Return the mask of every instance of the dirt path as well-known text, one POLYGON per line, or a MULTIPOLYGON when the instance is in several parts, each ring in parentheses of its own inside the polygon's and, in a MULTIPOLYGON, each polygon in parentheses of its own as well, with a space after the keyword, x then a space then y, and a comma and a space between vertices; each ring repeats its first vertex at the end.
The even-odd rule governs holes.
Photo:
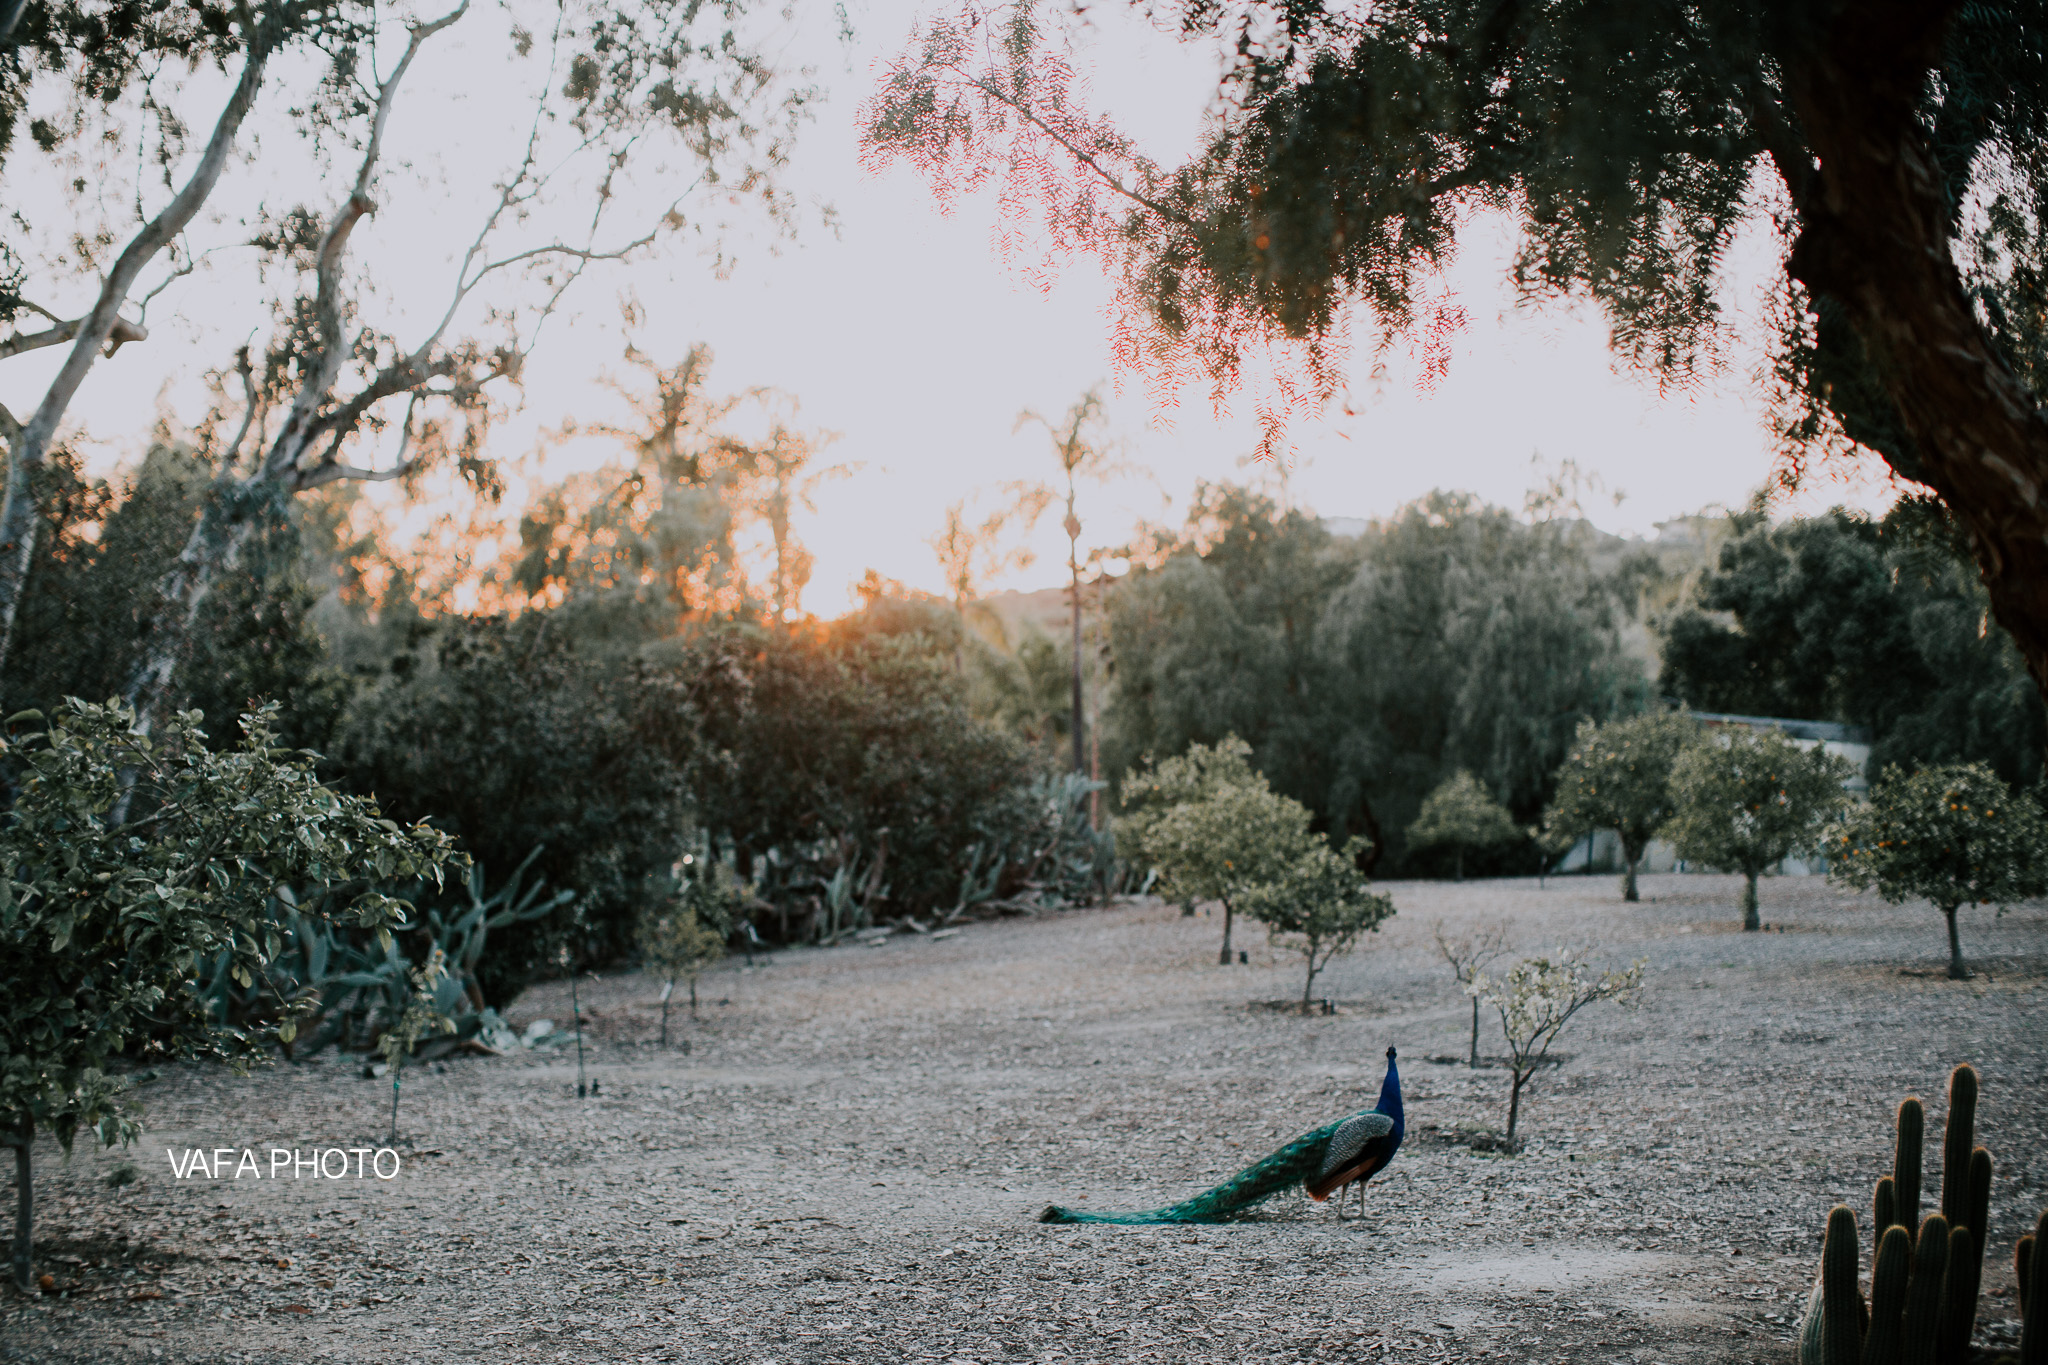
MULTIPOLYGON (((117 1154, 42 1152, 40 1263, 66 1290, 60 1297, 0 1296, 0 1361, 975 1361, 1275 1360, 1781 1362, 1831 1203, 1866 1207, 1898 1097, 1920 1092, 1938 1123, 1947 1067, 1968 1058, 1985 1076, 1979 1135, 1998 1160, 1980 1336, 2012 1331, 2011 1243, 2048 1199, 2048 913, 1967 914, 1965 946, 1986 974, 1967 984, 1942 980, 1940 919, 1794 878, 1766 883, 1764 915, 1787 933, 1737 933, 1734 879, 1662 876, 1624 907, 1610 879, 1391 885, 1399 917, 1328 976, 1339 1014, 1306 1018, 1247 1005, 1299 994, 1297 968, 1248 934, 1252 966, 1215 966, 1219 921, 1150 903, 973 926, 955 937, 786 953, 707 976, 689 1055, 654 1048, 655 987, 633 975, 586 985, 597 1097, 577 1100, 574 1052, 453 1060, 407 1082, 397 1179, 173 1178, 164 1149, 377 1146, 390 1091, 337 1058, 255 1075, 182 1072, 152 1087, 138 1184, 107 1188, 117 1154), (1437 917, 1454 926, 1502 917, 1528 953, 1575 942, 1614 962, 1649 959, 1645 1007, 1584 1014, 1524 1112, 1530 1146, 1519 1158, 1475 1153, 1420 1130, 1503 1119, 1505 1074, 1426 1060, 1463 1054, 1470 1014, 1429 941, 1437 917), (1051 1227, 1032 1221, 1046 1203, 1145 1208, 1194 1192, 1305 1129, 1372 1103, 1388 1043, 1401 1048, 1411 1137, 1354 1222, 1290 1195, 1243 1223, 1205 1228, 1051 1227)), ((513 1021, 569 1015, 552 987, 522 999, 513 1021)))

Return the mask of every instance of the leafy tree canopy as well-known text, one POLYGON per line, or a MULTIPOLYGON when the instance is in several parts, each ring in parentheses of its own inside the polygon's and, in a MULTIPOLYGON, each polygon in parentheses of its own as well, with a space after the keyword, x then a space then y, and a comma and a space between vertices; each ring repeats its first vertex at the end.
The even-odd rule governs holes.
POLYGON ((1512 842, 1525 838, 1525 832, 1470 772, 1461 769, 1431 792, 1423 802, 1420 814, 1408 831, 1410 847, 1421 849, 1448 845, 1457 855, 1459 875, 1462 879, 1464 852, 1512 842))
POLYGON ((1622 650, 1619 628, 1636 595, 1637 565, 1596 572, 1579 543, 1575 522, 1529 522, 1461 495, 1433 494, 1356 537, 1333 537, 1314 519, 1248 490, 1205 485, 1182 531, 1152 546, 1151 561, 1109 597, 1109 615, 1119 686, 1106 715, 1105 761, 1118 772, 1146 751, 1157 753, 1240 734, 1274 787, 1309 806, 1332 835, 1367 834, 1378 857, 1405 864, 1407 832, 1427 794, 1456 770, 1467 769, 1521 819, 1535 820, 1578 722, 1632 708, 1645 690, 1639 664, 1622 650))
POLYGON ((1391 898, 1371 891, 1357 864, 1363 849, 1356 839, 1340 850, 1319 837, 1268 880, 1251 886, 1243 895, 1244 912, 1267 927, 1274 939, 1300 952, 1306 962, 1302 1010, 1309 1011, 1314 978, 1334 955, 1348 951, 1364 933, 1373 932, 1396 911, 1391 898))
POLYGON ((1818 841, 1822 827, 1845 804, 1844 781, 1854 774, 1851 764, 1817 746, 1802 746, 1771 730, 1759 733, 1733 730, 1708 738, 1680 753, 1672 766, 1670 783, 1675 812, 1664 832, 1682 857, 1746 877, 1743 899, 1744 929, 1758 929, 1757 877, 1791 854, 1811 849, 1818 841))
POLYGON ((1982 763, 1930 766, 1910 773, 1890 767, 1872 787, 1869 801, 1851 812, 1829 838, 1829 878, 1849 886, 1874 889, 1888 902, 1926 899, 1948 919, 1951 977, 1967 977, 1955 917, 1959 906, 1989 903, 2003 905, 2048 893, 2048 820, 2032 796, 2012 791, 1982 763))
POLYGON ((1648 844, 1676 812, 1670 777, 1679 756, 1700 740, 1698 724, 1685 713, 1653 712, 1606 723, 1583 722, 1557 775, 1557 789, 1545 823, 1562 836, 1576 837, 1611 829, 1619 836, 1626 865, 1624 898, 1637 900, 1636 868, 1648 844))
MULTIPOLYGON (((215 1057, 243 1064, 264 1052, 264 1039, 218 1023, 189 986, 201 958, 229 949, 234 977, 247 987, 282 948, 270 906, 280 887, 433 879, 454 855, 451 836, 421 824, 404 826, 384 818, 370 800, 336 794, 316 781, 309 755, 276 749, 270 711, 245 717, 243 742, 225 753, 208 751, 194 712, 182 713, 155 738, 142 735, 122 708, 68 702, 40 730, 12 741, 5 755, 18 772, 19 792, 0 833, 0 1107, 0 1130, 10 1135, 50 1130, 67 1146, 82 1127, 106 1143, 129 1139, 138 1130, 119 1099, 127 1083, 108 1074, 109 1063, 135 1045, 161 1055, 215 1057), (114 815, 126 770, 134 774, 126 823, 114 815)), ((357 926, 386 932, 406 918, 409 906, 373 889, 352 896, 341 915, 357 926)))

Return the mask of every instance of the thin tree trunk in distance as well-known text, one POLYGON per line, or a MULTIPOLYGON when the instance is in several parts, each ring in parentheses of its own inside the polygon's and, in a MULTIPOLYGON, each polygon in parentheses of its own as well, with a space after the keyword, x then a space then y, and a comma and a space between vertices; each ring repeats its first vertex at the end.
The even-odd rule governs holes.
POLYGON ((12 1252, 12 1266, 13 1278, 20 1289, 27 1291, 32 1288, 32 1133, 15 1145, 17 1196, 15 1230, 12 1252))
POLYGON ((1638 885, 1638 868, 1639 858, 1630 856, 1624 851, 1626 866, 1623 881, 1623 901, 1634 903, 1640 900, 1638 885))
POLYGON ((1230 966, 1231 957, 1232 906, 1226 897, 1222 902, 1225 913, 1225 920, 1222 944, 1219 957, 1219 965, 1230 966))
POLYGON ((1944 909, 1946 919, 1951 959, 1950 957, 1949 975, 1952 980, 1967 980, 1969 976, 1960 948, 1957 918, 1957 907, 1949 906, 1944 909))
POLYGON ((1511 1102, 1505 1138, 1511 1143, 1514 1137, 1518 1119, 1520 1095, 1529 1073, 1525 1073, 1517 1062, 1511 1084, 1511 1102))
POLYGON ((1470 1056, 1469 1065, 1475 1069, 1479 1064, 1479 1057, 1477 1045, 1479 1035, 1480 1019, 1480 1000, 1475 996, 1472 1001, 1472 1023, 1470 1039, 1470 1056))
POLYGON ((1745 875, 1745 880, 1741 903, 1743 915, 1743 930, 1748 931, 1756 931, 1760 929, 1760 920, 1758 902, 1758 873, 1748 871, 1745 875))
POLYGON ((1072 609, 1072 675, 1071 684, 1073 771, 1079 775, 1087 771, 1084 755, 1082 666, 1081 662, 1082 638, 1080 588, 1076 552, 1070 540, 1071 601, 1072 609))

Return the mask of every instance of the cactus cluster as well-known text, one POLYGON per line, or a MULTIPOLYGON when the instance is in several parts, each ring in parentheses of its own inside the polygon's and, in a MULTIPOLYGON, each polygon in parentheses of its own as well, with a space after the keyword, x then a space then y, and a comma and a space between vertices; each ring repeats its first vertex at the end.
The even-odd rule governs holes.
MULTIPOLYGON (((1859 1286, 1860 1242, 1855 1213, 1844 1205, 1829 1215, 1820 1272, 1801 1332, 1799 1365, 1964 1365, 1975 1323, 1993 1166, 1989 1151, 1973 1143, 1979 1078, 1967 1063, 1951 1073, 1944 1143, 1940 1212, 1919 1217, 1925 1108, 1912 1096, 1899 1104, 1893 1173, 1877 1181, 1872 1207, 1873 1249, 1870 1298, 1866 1301, 1859 1286)), ((2042 1353, 2041 1332, 2027 1334, 2037 1353, 2042 1353)), ((2038 1363, 2022 1349, 2027 1365, 2038 1363)))

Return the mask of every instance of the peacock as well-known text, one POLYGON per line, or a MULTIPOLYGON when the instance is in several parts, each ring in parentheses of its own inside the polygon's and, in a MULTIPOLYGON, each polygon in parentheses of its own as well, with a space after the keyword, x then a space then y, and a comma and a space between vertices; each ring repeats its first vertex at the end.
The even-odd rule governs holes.
POLYGON ((1356 1183, 1362 1207, 1364 1182, 1385 1168, 1401 1145, 1405 1129, 1395 1047, 1387 1048, 1387 1067, 1376 1107, 1303 1134, 1220 1185, 1180 1203, 1152 1210, 1106 1214, 1049 1205, 1039 1218, 1046 1223, 1178 1224, 1224 1222, 1251 1206, 1300 1182, 1318 1203, 1356 1183))

